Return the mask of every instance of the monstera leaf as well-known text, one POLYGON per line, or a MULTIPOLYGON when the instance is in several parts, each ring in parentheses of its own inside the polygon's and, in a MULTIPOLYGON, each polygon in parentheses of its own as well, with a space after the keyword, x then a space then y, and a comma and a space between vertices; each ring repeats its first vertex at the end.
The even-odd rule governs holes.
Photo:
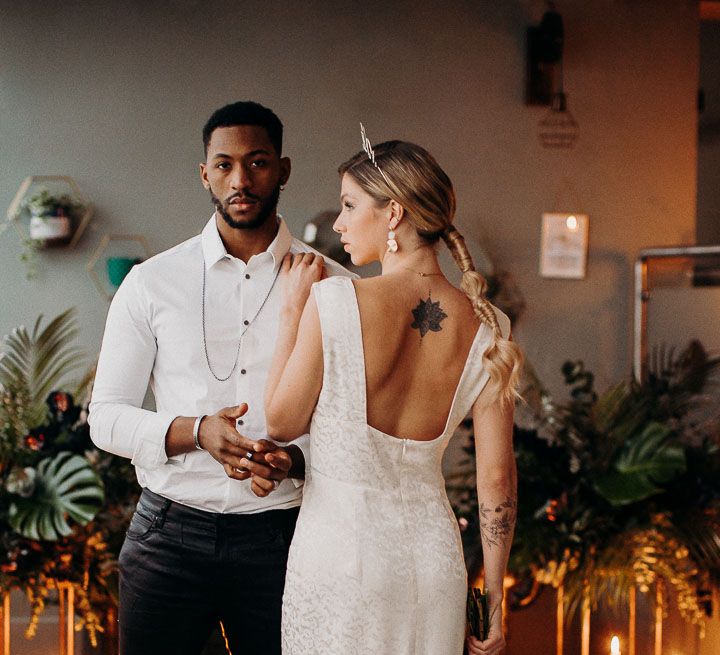
POLYGON ((35 489, 31 497, 25 498, 16 498, 10 506, 9 515, 11 527, 20 534, 31 539, 52 541, 72 533, 68 518, 84 526, 94 518, 104 501, 104 493, 102 483, 90 465, 83 457, 67 452, 63 452, 55 457, 43 460, 37 467, 37 473, 34 479, 35 489))
POLYGON ((669 482, 687 469, 683 448, 667 442, 671 432, 667 426, 654 422, 647 425, 641 433, 625 442, 615 460, 609 473, 596 481, 594 486, 597 492, 613 506, 628 505, 662 492, 662 484, 669 482))

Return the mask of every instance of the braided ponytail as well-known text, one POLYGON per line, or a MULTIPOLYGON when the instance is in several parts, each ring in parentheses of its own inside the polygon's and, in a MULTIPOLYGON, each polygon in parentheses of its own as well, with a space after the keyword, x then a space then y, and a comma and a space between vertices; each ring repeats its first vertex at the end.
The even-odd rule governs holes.
POLYGON ((516 344, 503 337, 499 323, 493 307, 486 297, 487 282, 483 276, 475 270, 474 264, 463 237, 452 224, 448 224, 441 235, 462 273, 461 288, 470 301, 477 317, 493 330, 494 341, 484 354, 483 359, 490 375, 491 395, 505 401, 512 401, 518 394, 516 390, 523 362, 522 352, 516 344))

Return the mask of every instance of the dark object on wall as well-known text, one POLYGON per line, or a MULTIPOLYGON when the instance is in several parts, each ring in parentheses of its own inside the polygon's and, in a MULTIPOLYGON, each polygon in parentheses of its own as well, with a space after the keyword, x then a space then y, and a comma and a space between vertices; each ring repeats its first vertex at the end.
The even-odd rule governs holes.
POLYGON ((527 31, 526 52, 527 63, 525 101, 527 105, 550 105, 555 92, 556 84, 557 68, 561 66, 564 38, 564 32, 562 18, 550 2, 549 7, 538 26, 530 26, 527 31))
POLYGON ((543 148, 566 149, 573 147, 578 137, 579 127, 577 122, 567 107, 567 95, 561 91, 553 95, 550 108, 538 124, 538 135, 543 148))
POLYGON ((578 137, 579 126, 568 108, 567 96, 564 91, 563 80, 563 60, 564 30, 562 18, 555 9, 553 3, 549 1, 547 9, 538 27, 528 27, 526 90, 526 105, 549 105, 549 109, 540 121, 538 127, 538 137, 543 147, 553 149, 567 149, 573 147, 578 137))

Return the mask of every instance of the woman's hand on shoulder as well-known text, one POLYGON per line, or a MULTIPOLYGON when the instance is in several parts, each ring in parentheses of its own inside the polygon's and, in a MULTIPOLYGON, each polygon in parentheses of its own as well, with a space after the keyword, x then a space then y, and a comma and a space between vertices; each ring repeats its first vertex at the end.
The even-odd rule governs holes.
POLYGON ((283 301, 282 312, 288 312, 296 315, 299 319, 309 296, 312 284, 321 280, 326 276, 323 256, 313 253, 298 253, 294 255, 288 253, 284 258, 281 266, 280 277, 283 301))

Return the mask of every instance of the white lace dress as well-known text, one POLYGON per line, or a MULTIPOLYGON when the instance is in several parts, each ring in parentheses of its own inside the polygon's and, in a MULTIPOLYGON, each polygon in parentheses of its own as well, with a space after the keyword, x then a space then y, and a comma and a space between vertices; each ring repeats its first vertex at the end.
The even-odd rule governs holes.
MULTIPOLYGON (((284 655, 461 655, 465 631, 466 572, 457 522, 447 500, 440 462, 450 437, 469 410, 488 379, 481 357, 492 337, 489 327, 481 326, 471 347, 444 431, 435 440, 422 442, 396 438, 367 425, 364 360, 359 313, 353 284, 349 278, 332 277, 314 285, 322 332, 324 360, 323 386, 311 425, 311 457, 300 514, 290 551, 283 603, 282 641, 284 655)), ((509 320, 498 311, 504 334, 509 330, 509 320)))

